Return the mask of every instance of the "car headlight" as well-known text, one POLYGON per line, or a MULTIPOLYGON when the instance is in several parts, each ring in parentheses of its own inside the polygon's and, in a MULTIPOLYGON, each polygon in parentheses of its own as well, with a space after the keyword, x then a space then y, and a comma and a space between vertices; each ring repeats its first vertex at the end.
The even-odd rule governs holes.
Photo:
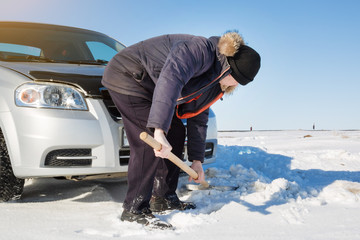
POLYGON ((65 85, 48 83, 47 84, 41 83, 26 83, 17 88, 15 92, 15 102, 17 106, 25 107, 44 108, 66 109, 71 110, 88 110, 86 103, 81 93, 73 87, 65 85))

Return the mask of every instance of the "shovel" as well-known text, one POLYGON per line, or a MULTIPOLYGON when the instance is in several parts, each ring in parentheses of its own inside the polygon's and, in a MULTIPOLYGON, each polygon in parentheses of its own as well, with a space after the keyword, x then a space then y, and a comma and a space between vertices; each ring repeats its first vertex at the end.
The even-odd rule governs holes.
MULTIPOLYGON (((215 186, 209 185, 209 183, 204 180, 200 182, 200 185, 192 184, 187 184, 186 186, 188 190, 202 190, 213 189, 223 191, 235 190, 239 187, 237 186, 215 186)), ((194 179, 198 179, 198 174, 184 162, 174 154, 171 151, 168 157, 168 159, 171 161, 190 176, 194 179)), ((140 135, 140 139, 142 140, 156 150, 160 151, 162 147, 160 143, 158 142, 151 136, 147 133, 143 131, 140 135)))

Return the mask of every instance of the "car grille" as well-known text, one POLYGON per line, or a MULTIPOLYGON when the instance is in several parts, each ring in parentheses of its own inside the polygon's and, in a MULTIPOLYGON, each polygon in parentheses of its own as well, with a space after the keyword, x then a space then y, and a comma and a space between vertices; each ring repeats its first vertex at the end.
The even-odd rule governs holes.
POLYGON ((91 155, 91 149, 60 149, 58 150, 54 150, 47 154, 45 161, 45 166, 50 167, 78 167, 91 166, 93 157, 91 155))
POLYGON ((123 166, 128 165, 130 157, 130 149, 121 149, 119 152, 119 157, 120 165, 123 166))
POLYGON ((117 121, 121 119, 121 115, 111 98, 111 97, 108 91, 104 87, 103 89, 102 87, 101 92, 103 99, 103 101, 110 115, 114 121, 117 121))

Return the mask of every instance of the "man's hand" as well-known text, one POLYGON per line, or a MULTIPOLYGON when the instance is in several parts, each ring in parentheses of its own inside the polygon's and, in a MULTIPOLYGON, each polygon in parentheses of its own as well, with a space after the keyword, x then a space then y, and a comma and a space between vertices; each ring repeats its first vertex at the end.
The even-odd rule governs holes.
POLYGON ((197 171, 198 176, 198 180, 197 178, 196 180, 191 177, 189 177, 189 182, 193 180, 195 181, 193 182, 200 183, 205 181, 205 176, 201 161, 197 160, 193 160, 191 167, 196 173, 197 171))
POLYGON ((162 146, 161 150, 159 151, 158 151, 154 149, 154 152, 156 157, 167 158, 169 155, 172 149, 172 147, 167 140, 163 130, 158 128, 156 128, 154 132, 154 139, 158 141, 162 146))

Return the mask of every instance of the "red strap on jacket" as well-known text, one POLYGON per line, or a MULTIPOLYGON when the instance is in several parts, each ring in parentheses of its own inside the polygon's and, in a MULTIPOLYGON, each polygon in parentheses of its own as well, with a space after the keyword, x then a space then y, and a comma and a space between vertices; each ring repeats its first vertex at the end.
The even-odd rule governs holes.
MULTIPOLYGON (((180 106, 177 106, 177 109, 176 114, 179 119, 185 119, 190 118, 196 116, 201 113, 207 109, 218 100, 223 97, 224 93, 225 92, 221 92, 219 95, 210 102, 203 107, 198 110, 199 111, 194 112, 186 113, 180 116, 178 113, 178 107, 180 106)), ((194 98, 187 102, 189 102, 193 101, 199 98, 201 96, 198 96, 194 98)))

